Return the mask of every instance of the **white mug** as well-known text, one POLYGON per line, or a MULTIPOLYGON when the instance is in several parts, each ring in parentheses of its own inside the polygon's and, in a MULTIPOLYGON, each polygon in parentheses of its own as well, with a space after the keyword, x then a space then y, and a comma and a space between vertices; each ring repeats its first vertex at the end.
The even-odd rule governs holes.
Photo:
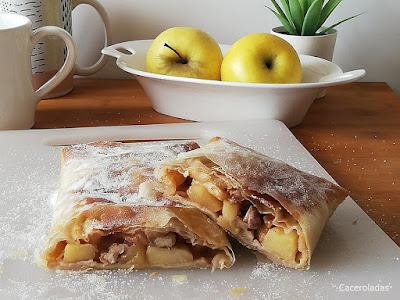
MULTIPOLYGON (((99 14, 104 24, 105 32, 105 45, 108 46, 111 42, 111 32, 109 18, 103 6, 96 0, 0 0, 0 11, 20 14, 29 18, 32 22, 34 30, 44 26, 57 26, 63 28, 72 35, 72 12, 78 5, 85 4, 92 6, 99 14)), ((34 88, 39 87, 55 74, 64 62, 66 54, 65 45, 60 40, 49 37, 44 39, 34 47, 31 58, 32 64, 32 75, 34 88)), ((64 81, 47 95, 45 98, 52 98, 62 96, 70 92, 73 88, 73 75, 85 76, 93 74, 99 71, 106 64, 106 57, 99 52, 100 58, 92 66, 86 67, 75 65, 74 69, 64 81)))
POLYGON ((0 130, 17 129, 29 129, 34 125, 35 109, 38 102, 48 93, 63 81, 74 68, 76 57, 76 51, 75 44, 69 33, 59 27, 51 26, 42 27, 36 30, 32 31, 32 23, 29 18, 20 15, 8 13, 0 13, 0 130), (34 45, 38 43, 41 39, 50 35, 60 38, 64 41, 67 48, 66 59, 60 70, 38 89, 34 89, 32 82, 31 63, 31 55, 34 45))

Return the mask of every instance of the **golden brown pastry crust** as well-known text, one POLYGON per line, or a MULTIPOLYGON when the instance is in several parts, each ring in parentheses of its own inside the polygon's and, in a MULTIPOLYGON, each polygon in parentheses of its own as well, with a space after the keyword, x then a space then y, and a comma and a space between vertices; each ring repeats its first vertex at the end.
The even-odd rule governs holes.
MULTIPOLYGON (((257 208, 260 215, 271 214, 275 216, 272 226, 280 226, 284 228, 286 233, 295 230, 299 236, 298 245, 299 251, 303 254, 294 261, 289 261, 274 253, 265 249, 255 237, 251 230, 247 230, 246 224, 236 220, 235 232, 229 232, 245 245, 267 256, 267 258, 277 263, 294 268, 304 268, 309 266, 312 253, 319 239, 321 233, 327 221, 337 207, 348 195, 347 191, 327 180, 304 172, 294 168, 283 162, 266 156, 251 149, 239 145, 226 139, 214 138, 207 144, 195 150, 185 153, 179 154, 177 158, 164 161, 161 167, 156 170, 156 176, 161 180, 166 180, 166 172, 173 170, 190 177, 190 165, 195 159, 206 163, 211 161, 213 177, 223 178, 229 191, 240 191, 240 195, 250 202, 257 208)), ((183 195, 179 200, 183 203, 197 207, 217 220, 222 212, 216 213, 183 195)), ((170 184, 169 193, 176 194, 176 188, 170 184)), ((251 214, 249 213, 246 221, 248 225, 251 214)), ((229 196, 229 202, 236 202, 233 198, 229 196)), ((219 222, 222 227, 229 230, 223 223, 219 222)))
POLYGON ((67 147, 62 150, 62 160, 60 186, 58 196, 54 205, 54 215, 50 232, 38 263, 45 268, 67 270, 153 268, 151 267, 170 268, 210 267, 219 268, 230 267, 234 261, 232 250, 224 231, 206 215, 194 208, 178 206, 173 200, 164 197, 162 184, 155 182, 153 175, 155 165, 161 160, 198 147, 195 143, 172 144, 166 143, 159 145, 154 143, 128 144, 109 142, 97 142, 88 144, 67 147), (155 260, 151 261, 146 250, 150 247, 161 248, 174 255, 175 248, 186 256, 191 252, 194 259, 184 259, 170 260, 165 263, 155 260), (65 258, 68 245, 89 245, 95 247, 88 246, 88 252, 93 254, 91 258, 75 261, 65 258), (152 189, 152 199, 147 199, 138 195, 139 188, 143 184, 149 184, 152 189), (141 246, 139 251, 129 256, 136 244, 141 246), (160 237, 164 246, 155 240, 160 237))

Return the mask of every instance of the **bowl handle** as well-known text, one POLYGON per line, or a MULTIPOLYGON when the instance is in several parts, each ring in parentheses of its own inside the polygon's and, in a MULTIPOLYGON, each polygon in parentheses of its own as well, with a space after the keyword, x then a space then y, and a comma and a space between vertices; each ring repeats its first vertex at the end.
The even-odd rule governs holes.
POLYGON ((107 55, 114 57, 118 59, 121 57, 128 56, 135 54, 135 50, 129 46, 130 42, 124 42, 116 44, 104 48, 100 51, 104 54, 107 55))
POLYGON ((367 72, 363 69, 359 69, 339 74, 333 74, 327 75, 323 77, 318 81, 320 82, 324 82, 332 84, 338 84, 351 82, 363 78, 367 72))

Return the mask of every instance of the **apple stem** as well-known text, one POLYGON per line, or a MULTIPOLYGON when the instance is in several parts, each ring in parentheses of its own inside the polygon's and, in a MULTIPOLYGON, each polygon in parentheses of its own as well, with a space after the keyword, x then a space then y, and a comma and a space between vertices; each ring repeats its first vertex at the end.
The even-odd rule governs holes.
POLYGON ((187 60, 184 59, 179 53, 179 52, 166 43, 164 43, 164 46, 168 48, 174 52, 180 59, 182 64, 187 64, 187 60))

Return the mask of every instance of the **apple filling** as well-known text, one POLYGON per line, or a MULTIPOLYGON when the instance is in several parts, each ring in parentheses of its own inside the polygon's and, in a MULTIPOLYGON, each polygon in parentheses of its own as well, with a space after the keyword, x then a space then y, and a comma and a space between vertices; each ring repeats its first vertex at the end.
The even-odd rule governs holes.
POLYGON ((179 233, 169 230, 156 231, 152 230, 137 230, 133 233, 115 233, 109 234, 104 231, 98 231, 90 235, 88 241, 80 241, 76 243, 68 243, 65 241, 60 241, 50 255, 58 262, 71 263, 88 262, 101 264, 106 267, 111 265, 126 266, 134 266, 134 268, 151 268, 155 267, 168 268, 173 268, 186 267, 190 265, 195 265, 199 267, 207 267, 211 266, 218 268, 229 265, 230 259, 223 250, 213 249, 205 245, 204 242, 194 240, 183 233, 179 233))
POLYGON ((241 189, 235 186, 234 180, 223 174, 215 164, 207 159, 201 158, 189 159, 186 168, 166 169, 161 176, 161 180, 165 182, 170 189, 170 193, 175 193, 198 208, 204 208, 216 218, 218 224, 243 241, 252 245, 256 248, 271 252, 287 261, 301 262, 302 253, 298 250, 302 248, 303 240, 297 232, 298 224, 288 212, 274 199, 267 195, 262 195, 241 189), (295 225, 288 229, 288 224, 295 225))

